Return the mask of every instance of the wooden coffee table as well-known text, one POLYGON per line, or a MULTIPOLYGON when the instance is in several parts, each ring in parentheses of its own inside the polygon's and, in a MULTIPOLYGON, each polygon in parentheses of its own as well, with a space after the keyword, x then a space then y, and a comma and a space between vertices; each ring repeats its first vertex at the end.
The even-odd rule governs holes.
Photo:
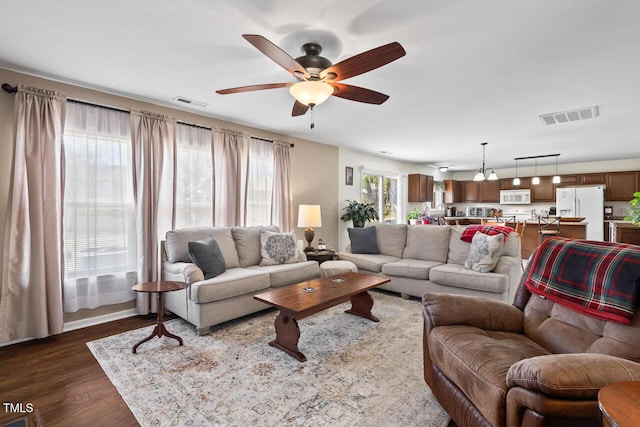
POLYGON ((300 330, 296 321, 346 301, 351 301, 351 309, 344 311, 376 322, 380 320, 371 313, 374 301, 367 291, 389 281, 389 279, 383 277, 367 274, 349 272, 333 276, 313 280, 271 290, 254 296, 255 299, 273 306, 279 308, 280 312, 275 321, 276 338, 268 344, 286 352, 302 362, 306 361, 305 355, 299 351, 297 345, 300 335, 300 330), (305 289, 315 289, 311 292, 305 292, 305 289))

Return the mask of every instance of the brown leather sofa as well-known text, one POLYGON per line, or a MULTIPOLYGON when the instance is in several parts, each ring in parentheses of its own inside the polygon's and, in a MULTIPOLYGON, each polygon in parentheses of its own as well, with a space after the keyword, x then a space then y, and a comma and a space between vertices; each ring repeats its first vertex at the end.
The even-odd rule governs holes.
POLYGON ((524 284, 528 269, 519 285, 513 305, 481 297, 428 293, 423 297, 424 337, 424 378, 436 398, 458 426, 601 426, 597 397, 600 388, 610 383, 622 381, 640 381, 640 310, 636 309, 629 325, 601 320, 579 313, 538 295, 532 295, 524 284))

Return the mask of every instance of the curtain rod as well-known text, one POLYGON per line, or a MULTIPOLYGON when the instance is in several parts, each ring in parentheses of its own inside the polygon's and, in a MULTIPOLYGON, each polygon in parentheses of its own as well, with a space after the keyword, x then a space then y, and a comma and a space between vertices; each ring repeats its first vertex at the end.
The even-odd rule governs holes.
POLYGON ((533 159, 551 157, 556 157, 560 156, 560 153, 556 153, 558 154, 550 154, 533 156, 521 157, 514 158, 514 160, 518 160, 533 159))
MULTIPOLYGON (((272 143, 276 142, 275 140, 259 137, 255 136, 251 136, 252 139, 254 139, 268 142, 272 143)), ((296 147, 295 146, 295 144, 291 143, 288 145, 292 148, 296 147)))
MULTIPOLYGON (((89 102, 70 98, 66 101, 89 106, 96 106, 107 109, 115 111, 124 112, 130 113, 130 110, 123 109, 89 102)), ((2 88, 6 93, 14 94, 18 91, 17 86, 12 86, 7 83, 3 83, 2 88)), ((212 128, 207 126, 199 125, 193 123, 189 123, 180 121, 176 121, 177 123, 198 128, 212 130, 212 128)), ((251 138, 255 139, 269 142, 274 144, 274 140, 255 136, 251 136, 251 138)), ((295 147, 295 144, 291 143, 288 145, 292 148, 295 147)))

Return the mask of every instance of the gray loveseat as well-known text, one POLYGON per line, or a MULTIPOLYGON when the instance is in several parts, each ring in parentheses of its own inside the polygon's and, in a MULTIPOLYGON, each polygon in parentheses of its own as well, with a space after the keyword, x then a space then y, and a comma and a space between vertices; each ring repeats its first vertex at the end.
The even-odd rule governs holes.
POLYGON ((470 251, 471 244, 460 239, 465 226, 415 225, 372 223, 367 225, 376 227, 376 240, 380 254, 360 254, 350 253, 350 245, 345 252, 338 253, 338 259, 354 262, 359 271, 388 277, 391 281, 379 288, 421 298, 426 292, 435 292, 487 297, 507 302, 512 301, 522 273, 520 236, 514 232, 510 233, 505 241, 496 266, 492 272, 482 273, 464 267, 470 251))
POLYGON ((298 251, 298 262, 283 264, 261 266, 260 230, 279 231, 273 227, 209 227, 191 228, 168 231, 162 246, 162 272, 163 280, 183 281, 189 285, 186 289, 165 294, 165 308, 196 326, 198 334, 208 334, 211 326, 271 307, 255 300, 253 296, 274 287, 279 287, 319 277, 319 264, 315 261, 308 261, 302 251, 298 251), (215 277, 205 280, 203 272, 196 264, 192 263, 188 254, 188 242, 202 240, 212 235, 220 247, 226 266, 226 271, 215 277))

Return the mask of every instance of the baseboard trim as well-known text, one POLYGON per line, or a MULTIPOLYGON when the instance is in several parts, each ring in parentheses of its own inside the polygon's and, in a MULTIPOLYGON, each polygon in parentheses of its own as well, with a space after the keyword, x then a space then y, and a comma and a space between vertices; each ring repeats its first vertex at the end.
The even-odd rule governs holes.
POLYGON ((113 313, 87 318, 65 323, 63 329, 63 333, 100 324, 122 319, 137 316, 138 314, 136 309, 129 309, 113 313))
MULTIPOLYGON (((63 329, 62 333, 84 328, 126 318, 138 316, 137 309, 129 309, 113 313, 78 320, 64 323, 63 329)), ((12 341, 0 343, 0 348, 3 347, 28 341, 35 339, 31 337, 27 337, 25 338, 17 339, 12 341)))

